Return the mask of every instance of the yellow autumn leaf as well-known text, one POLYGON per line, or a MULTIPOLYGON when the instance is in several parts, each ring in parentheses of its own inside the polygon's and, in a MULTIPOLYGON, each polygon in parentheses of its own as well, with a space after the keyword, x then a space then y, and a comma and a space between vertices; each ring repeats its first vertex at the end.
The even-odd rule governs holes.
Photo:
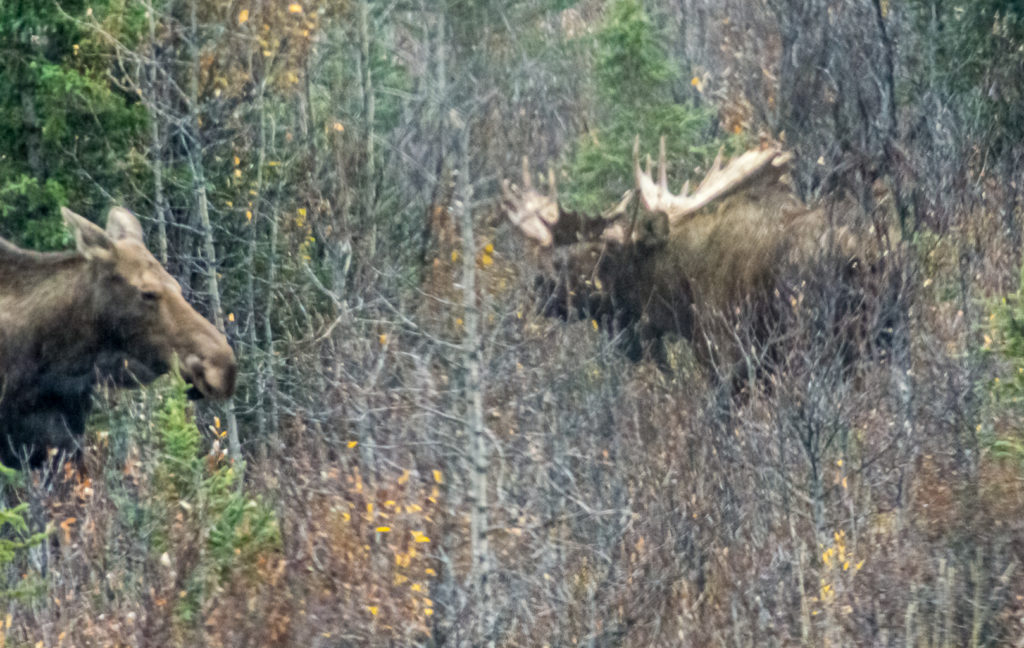
POLYGON ((388 339, 388 338, 387 334, 380 334, 378 338, 379 343, 382 347, 383 346, 387 343, 388 339))
POLYGON ((354 440, 348 442, 347 447, 351 449, 352 448, 356 447, 358 443, 358 441, 354 440))
POLYGON ((397 483, 400 485, 404 485, 409 481, 410 477, 410 471, 407 469, 403 470, 403 474, 398 478, 397 483))
POLYGON ((379 607, 375 606, 367 606, 368 611, 374 616, 377 616, 379 607))
POLYGON ((247 22, 249 18, 249 9, 244 9, 239 12, 238 17, 238 24, 241 25, 247 22))
POLYGON ((338 122, 334 122, 332 126, 334 130, 338 132, 342 132, 344 131, 344 127, 342 123, 338 122))
POLYGON ((251 222, 253 215, 251 210, 247 210, 245 213, 246 219, 251 222))
POLYGON ((380 533, 387 533, 391 531, 391 528, 387 526, 377 526, 375 530, 380 533))
POLYGON ((492 243, 489 243, 484 246, 484 252, 487 254, 492 254, 494 250, 494 247, 492 243))
POLYGON ((295 14, 302 13, 304 8, 298 3, 291 3, 288 7, 288 12, 295 14))
POLYGON ((427 609, 424 609, 424 615, 426 616, 430 616, 433 614, 433 610, 429 608, 425 608, 427 609))
POLYGON ((434 469, 432 472, 435 482, 439 484, 443 483, 443 476, 440 470, 434 469))
POLYGON ((234 321, 235 323, 235 314, 232 312, 228 314, 228 321, 233 323, 234 321))
POLYGON ((493 259, 490 255, 485 253, 481 257, 481 264, 485 267, 490 267, 493 263, 493 259))
POLYGON ((453 250, 451 253, 451 260, 452 262, 456 262, 458 260, 459 256, 458 251, 453 250))

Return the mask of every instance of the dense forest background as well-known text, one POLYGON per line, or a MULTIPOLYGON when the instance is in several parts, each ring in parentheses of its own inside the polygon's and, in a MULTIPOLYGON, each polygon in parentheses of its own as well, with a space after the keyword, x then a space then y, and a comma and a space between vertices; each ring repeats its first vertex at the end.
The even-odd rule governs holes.
POLYGON ((1024 306, 1020 300, 1024 147, 1024 10, 1013 0, 856 0, 3 0, 0 14, 0 236, 39 250, 70 246, 57 209, 63 204, 100 222, 113 203, 140 215, 154 253, 182 283, 189 300, 227 332, 242 364, 239 390, 232 402, 189 404, 172 378, 140 391, 106 394, 90 425, 84 475, 4 472, 0 646, 1024 646, 1024 306), (733 153, 770 135, 796 154, 793 184, 807 202, 838 192, 858 200, 866 217, 844 224, 867 231, 882 195, 899 298, 889 354, 840 368, 811 347, 723 414, 715 379, 680 340, 671 347, 672 372, 629 361, 593 322, 563 323, 537 315, 532 250, 503 218, 499 187, 527 155, 536 169, 558 169, 560 196, 579 208, 600 212, 631 186, 631 147, 637 134, 649 151, 666 135, 673 178, 697 177, 721 145, 733 153))

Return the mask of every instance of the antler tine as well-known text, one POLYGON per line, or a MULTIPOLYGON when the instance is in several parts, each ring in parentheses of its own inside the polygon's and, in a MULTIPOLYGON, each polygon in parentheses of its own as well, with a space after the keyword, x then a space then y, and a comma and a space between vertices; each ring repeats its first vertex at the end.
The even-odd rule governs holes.
MULTIPOLYGON (((761 178, 765 178, 764 169, 784 167, 791 155, 783 152, 777 144, 765 148, 751 150, 723 165, 724 147, 720 148, 710 169, 693 193, 689 194, 690 182, 684 184, 680 194, 672 194, 667 187, 667 170, 665 137, 659 140, 658 179, 657 184, 651 175, 651 161, 648 155, 647 172, 641 171, 639 163, 639 137, 634 142, 634 169, 637 186, 647 208, 652 211, 659 211, 668 215, 670 224, 677 223, 683 218, 761 178)), ((772 176, 778 176, 777 170, 772 176)))
POLYGON ((532 180, 530 174, 528 157, 524 155, 521 162, 522 166, 522 176, 523 190, 526 191, 532 190, 532 180))
POLYGON ((698 193, 704 188, 716 182, 722 171, 722 158, 724 150, 724 147, 720 147, 712 164, 709 172, 701 182, 697 189, 698 193))
POLYGON ((658 183, 659 189, 663 192, 668 192, 667 177, 666 148, 665 136, 662 136, 659 141, 659 158, 658 162, 659 174, 658 183))
POLYGON ((558 198, 557 193, 556 175, 553 168, 549 167, 548 170, 548 182, 550 195, 551 199, 557 203, 558 198))

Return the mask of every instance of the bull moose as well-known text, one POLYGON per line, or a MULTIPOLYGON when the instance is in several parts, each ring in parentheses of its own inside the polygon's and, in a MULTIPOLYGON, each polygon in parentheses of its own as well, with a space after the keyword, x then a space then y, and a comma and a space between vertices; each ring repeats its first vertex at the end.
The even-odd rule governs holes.
POLYGON ((525 158, 521 187, 503 182, 504 203, 509 219, 539 250, 544 272, 537 279, 544 314, 565 319, 591 318, 620 337, 630 358, 638 360, 648 353, 667 369, 663 338, 670 333, 691 340, 697 361, 719 368, 738 390, 749 375, 751 351, 761 361, 778 352, 787 317, 791 317, 815 282, 832 303, 818 310, 816 327, 838 341, 840 353, 850 354, 854 332, 884 338, 885 310, 868 306, 885 302, 878 295, 881 237, 867 245, 848 225, 855 202, 837 199, 811 207, 800 201, 786 180, 793 155, 770 140, 722 165, 721 152, 697 189, 690 194, 688 181, 679 194, 669 192, 666 175, 665 146, 662 138, 655 182, 648 157, 645 171, 639 161, 639 139, 634 145, 635 189, 628 192, 619 204, 598 217, 572 212, 559 205, 553 173, 549 173, 548 194, 535 190, 525 158))
POLYGON ((44 253, 23 250, 0 238, 0 458, 4 463, 41 465, 48 446, 69 451, 82 436, 95 385, 102 381, 124 388, 148 383, 177 364, 194 397, 226 398, 233 393, 236 375, 236 358, 224 335, 187 303, 177 282, 146 249, 140 224, 130 211, 117 207, 110 210, 105 230, 66 208, 61 208, 65 224, 75 233, 76 251, 44 253))

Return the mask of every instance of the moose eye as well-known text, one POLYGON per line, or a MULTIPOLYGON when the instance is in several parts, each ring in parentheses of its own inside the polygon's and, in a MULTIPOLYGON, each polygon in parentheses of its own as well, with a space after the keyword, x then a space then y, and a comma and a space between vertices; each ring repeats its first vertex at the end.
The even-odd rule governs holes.
POLYGON ((141 294, 142 299, 147 302, 155 302, 159 300, 160 296, 158 292, 154 291, 149 291, 143 290, 141 294))

